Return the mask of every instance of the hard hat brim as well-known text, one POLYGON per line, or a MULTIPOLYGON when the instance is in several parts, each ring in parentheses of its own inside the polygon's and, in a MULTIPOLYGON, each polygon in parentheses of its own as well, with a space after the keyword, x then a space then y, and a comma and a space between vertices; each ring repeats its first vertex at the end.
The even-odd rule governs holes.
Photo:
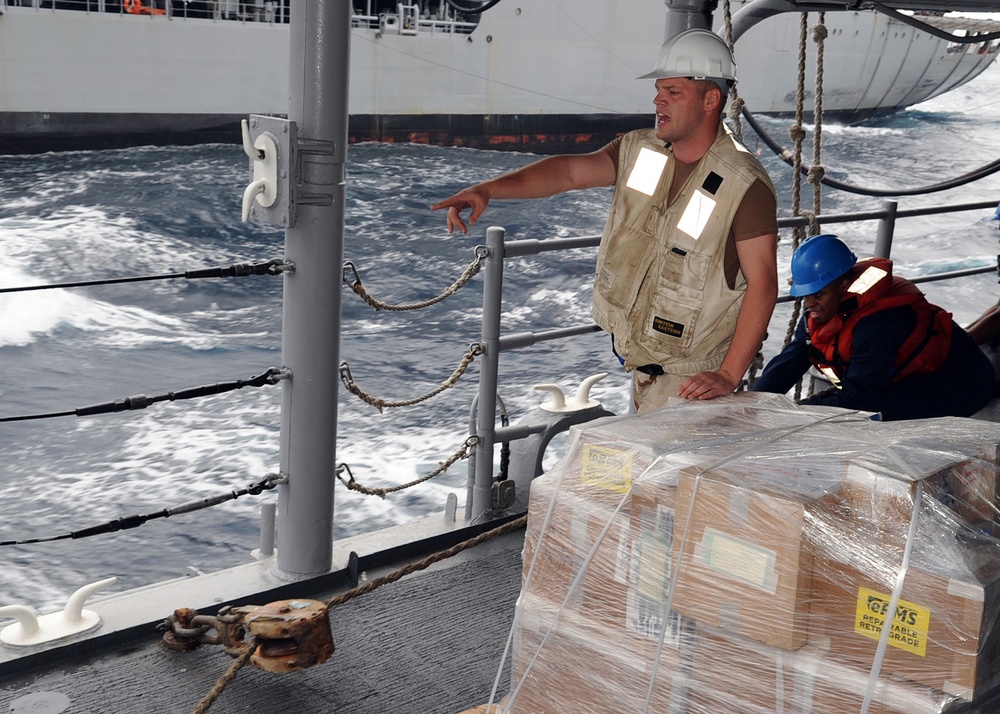
POLYGON ((819 281, 798 285, 793 284, 789 290, 789 294, 794 297, 803 297, 811 295, 818 292, 831 283, 833 280, 828 281, 819 281))

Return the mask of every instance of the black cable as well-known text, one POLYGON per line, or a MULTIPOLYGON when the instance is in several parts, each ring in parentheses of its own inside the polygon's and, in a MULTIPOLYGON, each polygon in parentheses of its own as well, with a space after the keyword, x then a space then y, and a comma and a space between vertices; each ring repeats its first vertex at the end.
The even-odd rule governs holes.
POLYGON ((190 279, 232 277, 243 277, 251 275, 278 275, 289 267, 283 260, 273 259, 264 263, 248 264, 234 264, 227 267, 211 268, 188 271, 179 273, 111 279, 5 288, 0 288, 0 293, 22 292, 58 288, 69 288, 137 282, 183 278, 190 279))
POLYGON ((218 394, 250 386, 259 387, 269 384, 276 384, 285 373, 282 369, 273 367, 264 372, 244 380, 240 379, 232 381, 194 387, 150 397, 145 395, 135 395, 112 401, 83 407, 68 411, 6 417, 0 417, 0 422, 10 422, 69 416, 85 416, 143 409, 156 402, 196 398, 218 394))
POLYGON ((501 0, 488 0, 475 7, 464 6, 454 0, 446 0, 449 6, 460 12, 468 14, 480 14, 490 9, 498 4, 501 0))
POLYGON ((0 547, 5 546, 33 544, 70 539, 79 539, 138 527, 151 520, 197 511, 248 495, 255 495, 274 488, 286 480, 276 474, 270 474, 261 481, 241 489, 217 496, 207 498, 171 509, 166 509, 150 514, 127 516, 103 524, 56 536, 6 541, 0 541, 0 547))
MULTIPOLYGON (((500 454, 499 470, 497 480, 506 480, 508 476, 511 453, 510 439, 502 442, 500 454)), ((505 427, 509 426, 510 420, 504 403, 498 393, 497 398, 501 419, 501 426, 505 427)))
MULTIPOLYGON (((979 168, 948 181, 917 188, 901 189, 877 189, 858 186, 836 180, 824 175, 820 180, 824 185, 851 193, 876 197, 921 195, 959 187, 1000 171, 1000 158, 979 168)), ((775 154, 789 165, 795 167, 791 152, 782 147, 760 124, 744 105, 742 115, 764 142, 775 154)), ((804 165, 799 169, 802 175, 807 176, 811 167, 804 165)))

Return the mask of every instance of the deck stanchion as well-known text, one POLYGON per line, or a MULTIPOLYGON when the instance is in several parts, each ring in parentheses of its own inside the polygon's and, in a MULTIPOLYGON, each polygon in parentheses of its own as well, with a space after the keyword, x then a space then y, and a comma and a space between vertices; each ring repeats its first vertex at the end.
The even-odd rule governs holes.
POLYGON ((499 352, 500 320, 502 301, 504 248, 505 230, 499 227, 490 227, 487 231, 488 258, 484 261, 483 274, 483 308, 481 342, 483 352, 480 363, 480 383, 478 400, 477 431, 478 440, 475 452, 475 478, 472 488, 471 507, 467 500, 466 519, 474 522, 492 509, 493 451, 495 440, 495 430, 499 352))
POLYGON ((277 570, 293 575, 311 575, 330 570, 332 553, 338 386, 339 342, 341 315, 341 281, 330 277, 340 275, 343 263, 347 155, 351 4, 342 0, 319 0, 294 3, 291 15, 289 119, 298 126, 294 220, 285 233, 285 258, 295 264, 295 271, 284 280, 282 360, 293 376, 283 382, 280 451, 281 470, 289 481, 279 487, 277 570))
POLYGON ((873 256, 887 259, 890 258, 894 229, 898 205, 898 201, 887 199, 882 201, 882 208, 884 212, 884 216, 879 220, 875 247, 873 256))

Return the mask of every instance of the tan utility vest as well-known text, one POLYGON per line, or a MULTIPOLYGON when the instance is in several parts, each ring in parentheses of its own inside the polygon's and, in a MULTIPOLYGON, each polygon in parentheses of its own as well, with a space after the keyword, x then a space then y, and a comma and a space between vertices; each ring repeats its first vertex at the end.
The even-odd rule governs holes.
POLYGON ((725 250, 733 218, 747 190, 758 179, 775 191, 762 165, 722 123, 716 140, 696 167, 671 205, 666 205, 675 165, 671 149, 658 140, 653 129, 632 131, 624 136, 620 146, 619 167, 612 204, 601 242, 595 275, 593 316, 598 325, 614 336, 615 348, 629 370, 649 364, 660 364, 670 373, 687 374, 719 369, 732 339, 746 284, 742 271, 738 273, 734 289, 728 287, 724 268, 725 250))

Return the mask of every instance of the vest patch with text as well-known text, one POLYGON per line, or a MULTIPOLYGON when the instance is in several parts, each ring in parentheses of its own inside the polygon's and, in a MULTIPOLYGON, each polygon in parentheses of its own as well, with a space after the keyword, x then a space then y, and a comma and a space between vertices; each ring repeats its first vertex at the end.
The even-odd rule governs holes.
POLYGON ((683 336, 685 325, 659 316, 654 316, 652 324, 652 330, 678 338, 683 336))

